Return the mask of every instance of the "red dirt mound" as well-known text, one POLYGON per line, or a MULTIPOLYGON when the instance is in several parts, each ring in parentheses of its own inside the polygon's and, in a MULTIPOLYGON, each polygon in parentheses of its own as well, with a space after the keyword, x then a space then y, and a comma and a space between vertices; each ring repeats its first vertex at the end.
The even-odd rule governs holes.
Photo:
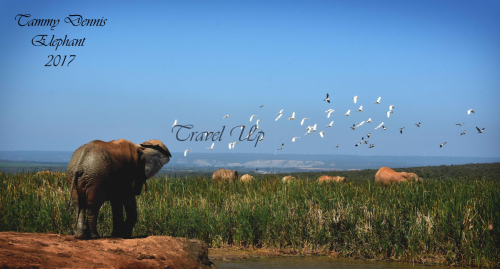
POLYGON ((144 238, 127 239, 115 238, 103 238, 95 240, 78 240, 68 235, 30 233, 0 232, 0 268, 113 268, 210 268, 211 263, 208 258, 208 246, 204 241, 182 238, 177 238, 166 236, 151 236, 144 238))

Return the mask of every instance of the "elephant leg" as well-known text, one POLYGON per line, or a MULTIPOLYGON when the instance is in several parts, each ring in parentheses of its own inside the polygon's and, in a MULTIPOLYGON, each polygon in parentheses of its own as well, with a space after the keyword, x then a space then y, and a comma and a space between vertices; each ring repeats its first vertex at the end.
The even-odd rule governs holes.
POLYGON ((137 221, 137 207, 136 200, 135 196, 133 196, 128 199, 125 202, 126 219, 124 225, 124 238, 130 238, 132 234, 133 228, 135 225, 137 221))
POLYGON ((86 221, 86 208, 82 206, 78 206, 77 209, 76 216, 77 214, 76 231, 74 237, 78 239, 87 239, 89 236, 88 224, 86 221))
POLYGON ((97 221, 100 208, 104 204, 105 200, 103 189, 98 187, 98 188, 87 190, 87 214, 90 231, 90 236, 92 239, 96 239, 100 237, 97 231, 97 221))
POLYGON ((124 227, 123 206, 123 202, 116 200, 111 200, 112 211, 113 217, 113 230, 111 236, 114 237, 123 237, 124 227))
POLYGON ((90 236, 93 240, 94 239, 100 238, 100 237, 97 231, 97 224, 98 214, 100 209, 100 205, 94 205, 88 209, 88 219, 90 231, 90 236))

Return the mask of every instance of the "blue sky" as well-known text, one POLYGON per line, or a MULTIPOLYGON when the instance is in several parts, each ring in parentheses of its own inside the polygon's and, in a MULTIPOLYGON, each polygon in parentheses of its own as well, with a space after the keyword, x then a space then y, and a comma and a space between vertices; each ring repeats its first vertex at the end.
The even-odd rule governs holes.
POLYGON ((211 142, 177 141, 171 130, 173 122, 194 125, 194 131, 218 131, 227 126, 221 142, 216 142, 213 152, 230 152, 227 144, 238 140, 226 131, 240 124, 251 126, 250 116, 256 114, 266 138, 255 147, 254 142, 240 141, 232 152, 375 155, 500 157, 498 100, 500 95, 500 4, 496 1, 162 1, 106 3, 99 1, 2 1, 0 5, 1 28, 0 60, 0 150, 73 150, 94 139, 107 141, 122 138, 138 143, 151 139, 161 139, 173 153, 189 149, 194 152, 208 152, 211 142), (85 46, 79 47, 36 47, 31 44, 32 38, 41 34, 61 38, 86 38, 85 46), (17 14, 31 14, 30 19, 61 19, 60 24, 51 31, 49 27, 19 26, 15 18, 17 14), (63 22, 69 14, 77 14, 89 19, 107 19, 105 27, 77 27, 63 22), (70 66, 45 67, 49 55, 77 55, 70 66), (326 131, 323 139, 316 133, 304 136, 306 128, 299 123, 303 117, 310 118, 305 125, 318 124, 318 131, 326 131), (349 127, 369 118, 374 121, 352 131, 349 127), (353 146, 363 137, 376 147, 368 150, 368 145, 353 146), (387 119, 388 105, 395 105, 394 113, 387 119), (382 122, 387 127, 386 131, 373 129, 382 122), (331 108, 335 110, 329 120, 324 111, 331 108), (284 117, 275 122, 276 115, 282 108, 284 117), (331 104, 324 103, 326 92, 330 94, 331 104), (480 135, 475 129, 476 125, 486 130, 480 135), (472 108, 477 112, 471 116, 465 112, 472 108), (294 111, 298 120, 288 121, 294 111), (356 105, 351 98, 356 95, 360 97, 356 105), (295 136, 302 137, 293 144, 291 138, 295 136), (382 104, 373 104, 380 95, 382 104), (351 117, 342 116, 351 108, 351 117), (362 104, 364 112, 354 112, 362 104), (333 120, 333 128, 324 128, 333 120), (284 143, 283 151, 275 151, 284 143), (406 127, 401 136, 399 127, 406 127), (438 144, 448 142, 442 149, 438 144), (422 121, 420 129, 414 125, 422 121), (462 127, 454 125, 464 122, 462 127))

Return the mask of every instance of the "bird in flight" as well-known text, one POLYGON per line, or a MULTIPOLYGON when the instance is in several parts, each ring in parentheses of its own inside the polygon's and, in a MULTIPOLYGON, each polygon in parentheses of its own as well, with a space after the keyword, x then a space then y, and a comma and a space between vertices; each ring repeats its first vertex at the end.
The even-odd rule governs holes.
POLYGON ((324 135, 324 131, 320 131, 322 132, 319 132, 319 134, 323 139, 324 135))
POLYGON ((440 144, 440 148, 444 147, 442 146, 444 145, 448 142, 445 142, 440 144))
POLYGON ((317 124, 316 124, 312 127, 311 131, 313 132, 317 131, 317 124))
POLYGON ((212 146, 207 148, 207 149, 212 150, 213 150, 214 144, 213 142, 212 145, 212 146))
POLYGON ((189 150, 185 150, 184 152, 184 156, 188 155, 187 154, 187 152, 192 152, 189 150))
POLYGON ((354 123, 352 127, 349 127, 353 130, 355 130, 356 126, 354 123))
POLYGON ((174 128, 177 124, 177 119, 176 119, 173 125, 174 128))
POLYGON ((374 144, 370 144, 369 148, 373 148, 374 146, 374 144))
POLYGON ((262 105, 258 108, 261 108, 265 105, 262 105))
POLYGON ((380 125, 375 128, 376 129, 378 129, 382 127, 384 123, 383 121, 380 125))
POLYGON ((277 149, 279 150, 283 150, 282 149, 284 145, 284 144, 283 142, 281 148, 277 149))
POLYGON ((372 121, 370 117, 366 122, 367 123, 371 123, 372 121))
POLYGON ((384 126, 382 126, 383 130, 386 130, 386 127, 384 126))
POLYGON ((339 147, 339 143, 338 145, 334 148, 338 148, 339 147))
POLYGON ((295 112, 293 112, 292 117, 289 117, 289 120, 295 120, 295 112))
POLYGON ((418 124, 414 124, 418 127, 420 127, 421 123, 420 121, 418 124))
POLYGON ((373 102, 376 104, 380 104, 381 97, 380 97, 376 100, 378 101, 373 102))
POLYGON ((393 113, 393 111, 391 110, 387 112, 387 117, 389 118, 391 113, 393 113))
POLYGON ((225 116, 224 115, 223 119, 227 118, 231 115, 229 114, 225 116))
POLYGON ((475 128, 477 129, 479 133, 483 133, 483 132, 485 129, 486 128, 480 129, 477 127, 475 128))
POLYGON ((327 93, 326 99, 322 100, 324 101, 328 101, 326 102, 330 103, 329 94, 327 93))
POLYGON ((274 120, 276 121, 281 118, 282 114, 279 114, 277 118, 274 120))
POLYGON ((333 120, 329 125, 326 126, 326 128, 332 127, 332 126, 334 122, 333 120))
POLYGON ((356 96, 351 99, 354 99, 354 103, 356 103, 358 98, 360 97, 358 96, 356 96))
POLYGON ((471 113, 475 113, 473 109, 469 109, 467 112, 469 115, 471 113))
POLYGON ((462 126, 464 123, 465 122, 461 123, 455 124, 456 125, 462 126))
POLYGON ((350 116, 350 111, 349 109, 345 115, 346 116, 350 116))
POLYGON ((405 127, 401 127, 403 128, 400 128, 400 133, 402 134, 403 129, 405 129, 405 127))
POLYGON ((234 149, 235 145, 239 142, 235 142, 227 144, 229 145, 229 149, 234 149))
POLYGON ((293 139, 292 137, 292 142, 293 142, 297 141, 295 140, 301 137, 294 137, 293 139))
POLYGON ((361 127, 365 122, 366 121, 363 121, 358 125, 355 127, 361 127))
POLYGON ((328 113, 327 118, 331 117, 329 116, 335 111, 332 109, 330 109, 324 112, 328 113))
POLYGON ((303 125, 303 124, 306 119, 310 119, 308 118, 303 118, 301 122, 301 125, 303 125))
POLYGON ((460 134, 463 135, 466 133, 466 130, 465 130, 460 134))
POLYGON ((391 112, 392 110, 392 108, 393 110, 395 106, 394 105, 390 105, 389 108, 391 112))
POLYGON ((371 133, 367 133, 367 137, 370 138, 371 133))
POLYGON ((280 112, 277 113, 277 115, 281 115, 283 111, 283 109, 281 109, 280 112))
POLYGON ((253 117, 257 116, 258 115, 253 115, 250 117, 250 121, 252 121, 253 117))
POLYGON ((357 111, 356 109, 356 112, 359 112, 363 111, 362 106, 363 108, 362 104, 357 111))

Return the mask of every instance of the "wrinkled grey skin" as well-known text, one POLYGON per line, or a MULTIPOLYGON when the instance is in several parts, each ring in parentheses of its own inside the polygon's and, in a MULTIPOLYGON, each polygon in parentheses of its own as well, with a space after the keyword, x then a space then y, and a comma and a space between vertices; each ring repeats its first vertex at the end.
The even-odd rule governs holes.
POLYGON ((77 209, 76 231, 74 237, 78 239, 99 238, 97 230, 97 219, 99 211, 104 202, 109 200, 111 202, 113 218, 113 228, 112 237, 130 238, 137 219, 137 208, 135 196, 140 194, 143 186, 147 179, 155 175, 170 159, 171 155, 167 148, 162 144, 165 150, 158 149, 159 145, 154 145, 148 142, 157 140, 151 140, 138 145, 126 140, 121 139, 117 141, 105 142, 96 140, 82 146, 75 151, 67 169, 67 178, 71 185, 71 198, 77 209), (123 216, 123 206, 127 217, 125 222, 123 216))

